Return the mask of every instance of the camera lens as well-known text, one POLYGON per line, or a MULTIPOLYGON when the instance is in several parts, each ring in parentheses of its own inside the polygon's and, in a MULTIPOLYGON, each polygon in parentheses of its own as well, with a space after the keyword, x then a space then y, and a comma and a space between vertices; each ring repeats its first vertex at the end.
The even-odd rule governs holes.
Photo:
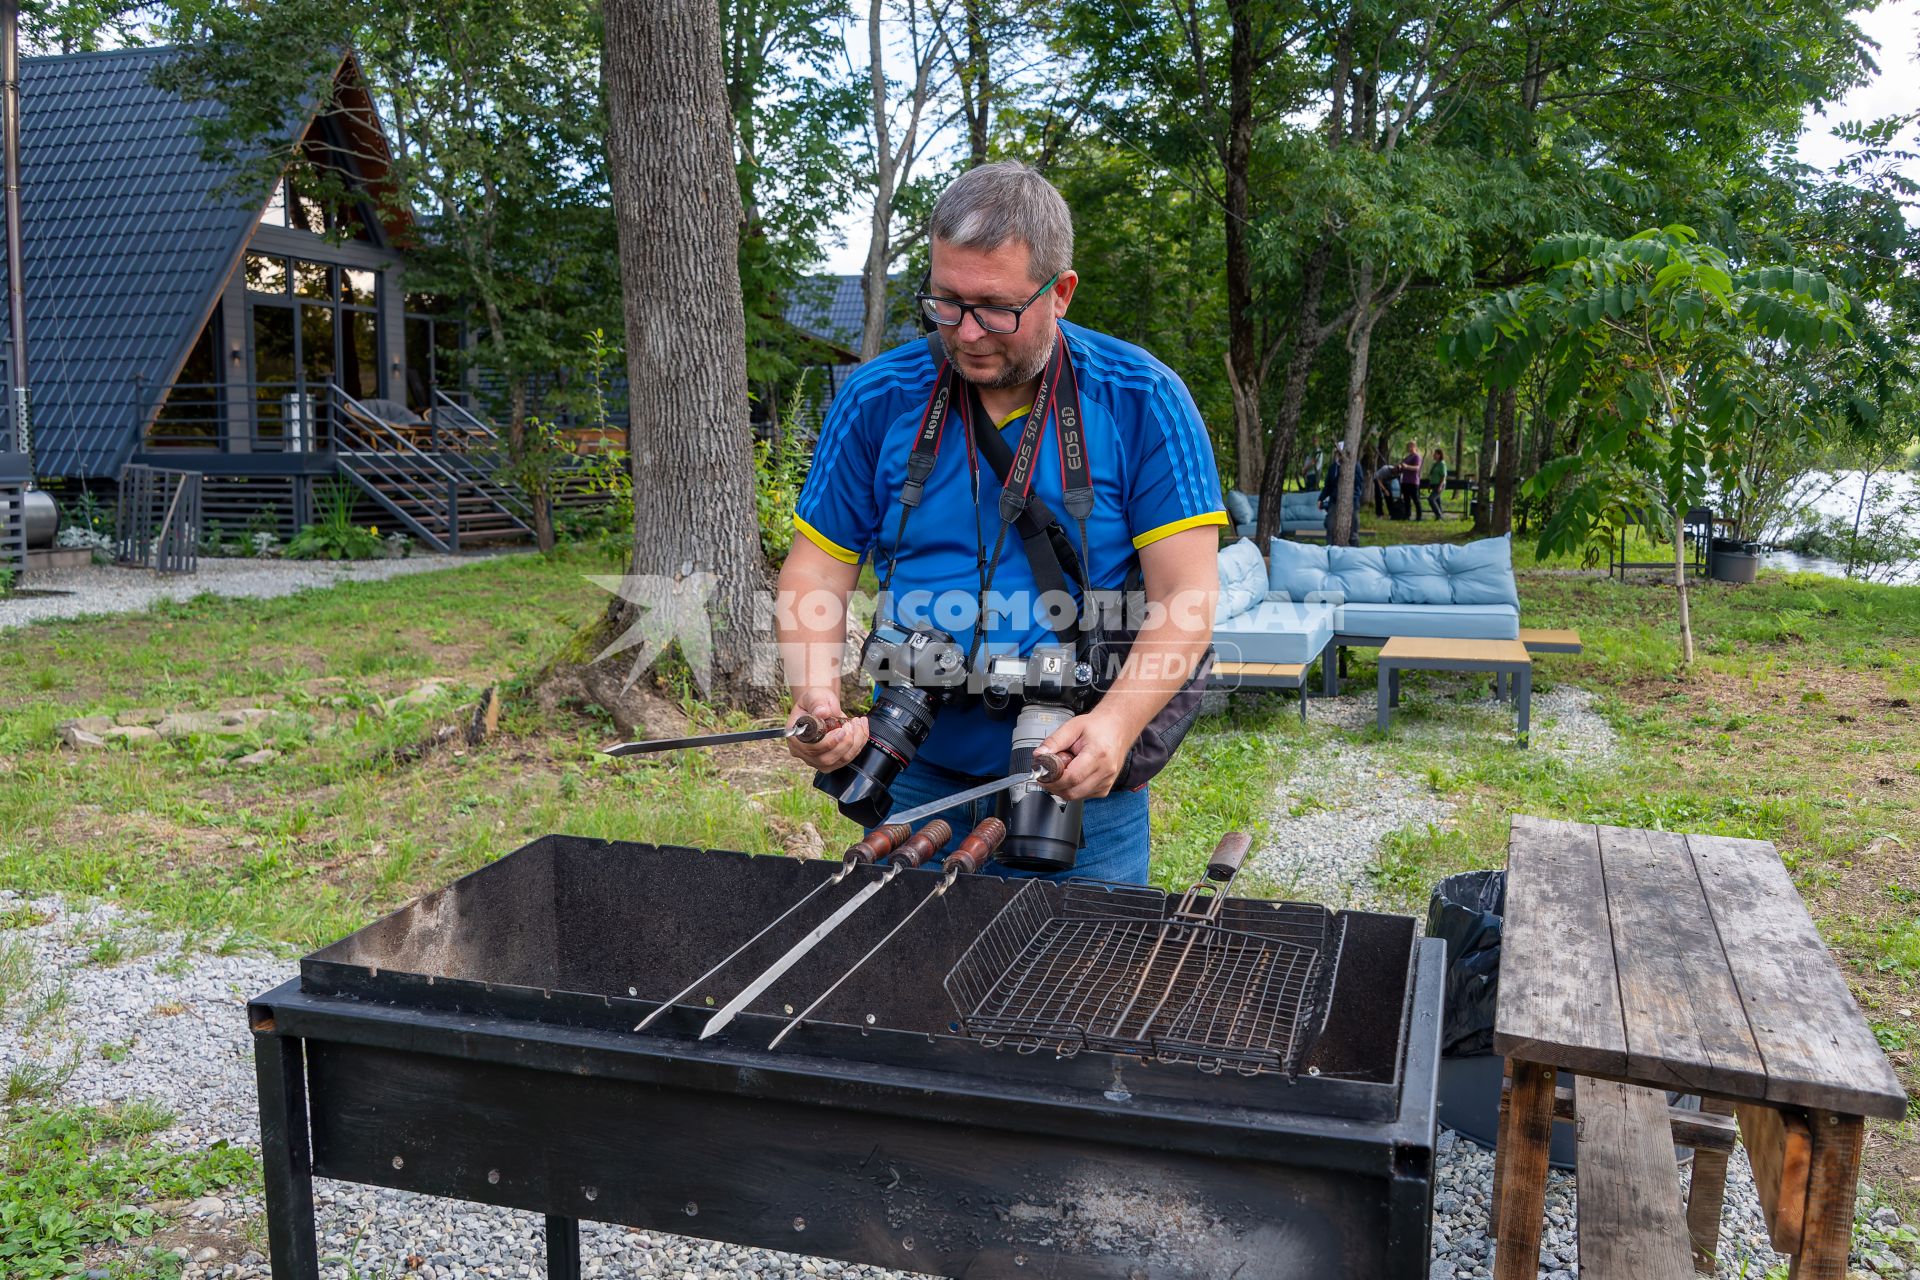
MULTIPOLYGON (((997 811, 1008 831, 995 860, 1010 868, 1047 873, 1072 870, 1082 841, 1082 800, 1062 801, 1036 785, 1017 787, 1003 796, 997 811)), ((1031 771, 1033 752, 1074 714, 1068 707, 1044 703, 1028 703, 1014 722, 1009 773, 1031 771)))
POLYGON ((892 808, 890 785, 913 759, 931 731, 943 694, 939 691, 899 685, 877 689, 868 717, 868 742, 854 761, 829 773, 815 773, 814 787, 836 798, 841 814, 869 829, 882 823, 892 808))

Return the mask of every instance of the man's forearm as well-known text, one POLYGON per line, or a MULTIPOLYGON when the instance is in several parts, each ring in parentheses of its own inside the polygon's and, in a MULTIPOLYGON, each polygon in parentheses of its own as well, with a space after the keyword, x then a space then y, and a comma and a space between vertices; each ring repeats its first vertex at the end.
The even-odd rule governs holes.
POLYGON ((783 667, 789 688, 797 695, 814 690, 838 691, 847 635, 847 603, 858 574, 858 566, 846 566, 803 539, 798 539, 779 576, 775 614, 783 667))
POLYGON ((1129 741, 1143 730, 1190 677, 1211 640, 1214 603, 1218 593, 1217 532, 1211 525, 1181 532, 1142 550, 1147 605, 1145 622, 1116 681, 1095 710, 1126 731, 1129 741))

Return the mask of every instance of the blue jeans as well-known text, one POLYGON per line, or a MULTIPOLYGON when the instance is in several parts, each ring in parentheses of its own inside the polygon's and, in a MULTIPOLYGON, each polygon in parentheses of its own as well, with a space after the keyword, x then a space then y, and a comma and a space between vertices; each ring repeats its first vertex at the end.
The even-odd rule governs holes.
MULTIPOLYGON (((1084 802, 1082 825, 1084 844, 1071 871, 1045 874, 1047 879, 1085 878, 1146 885, 1150 863, 1148 789, 1118 793, 1084 802)), ((895 808, 913 807, 991 779, 960 774, 917 760, 897 777, 891 788, 895 808)), ((940 814, 953 828, 953 837, 941 851, 942 859, 982 820, 993 815, 999 797, 987 797, 940 814)), ((983 872, 1007 878, 1033 878, 1037 873, 1014 870, 990 860, 983 872)))

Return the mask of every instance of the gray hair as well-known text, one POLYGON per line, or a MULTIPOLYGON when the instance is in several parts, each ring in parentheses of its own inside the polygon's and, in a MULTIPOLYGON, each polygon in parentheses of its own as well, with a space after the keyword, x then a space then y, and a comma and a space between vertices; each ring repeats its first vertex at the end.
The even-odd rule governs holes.
POLYGON ((1074 235, 1070 213, 1062 196, 1038 171, 1018 161, 1008 160, 982 165, 960 175, 949 184, 934 207, 930 228, 931 236, 960 247, 989 252, 1015 239, 1030 248, 1030 272, 1036 284, 1070 268, 1074 235))

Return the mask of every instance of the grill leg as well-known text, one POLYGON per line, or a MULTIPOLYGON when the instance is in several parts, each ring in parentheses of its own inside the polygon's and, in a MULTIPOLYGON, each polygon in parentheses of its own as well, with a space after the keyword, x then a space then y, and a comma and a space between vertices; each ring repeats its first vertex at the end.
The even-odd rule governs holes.
POLYGON ((548 1280, 581 1280, 581 1258, 579 1221, 575 1218, 547 1215, 545 1221, 548 1280))
POLYGON ((262 1160, 272 1277, 276 1280, 316 1280, 319 1274, 313 1198, 302 1041, 265 1032, 255 1032, 256 1069, 262 1133, 262 1160))

